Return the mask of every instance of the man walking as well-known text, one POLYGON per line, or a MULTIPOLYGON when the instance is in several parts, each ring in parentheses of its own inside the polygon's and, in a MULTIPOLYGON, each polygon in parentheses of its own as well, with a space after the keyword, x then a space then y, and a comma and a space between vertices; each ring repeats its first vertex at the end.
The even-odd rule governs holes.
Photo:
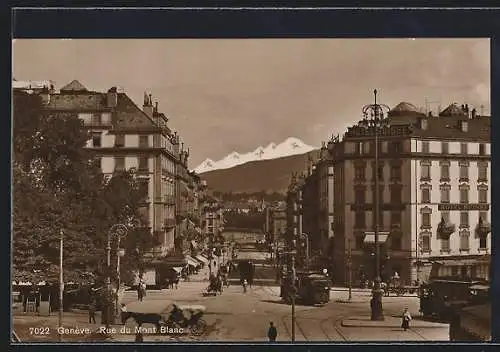
POLYGON ((270 326, 268 330, 268 337, 270 342, 275 342, 277 337, 277 330, 273 323, 274 322, 270 322, 270 326))
POLYGON ((94 323, 95 325, 96 321, 95 319, 96 303, 95 298, 92 298, 88 308, 89 319, 89 323, 94 323))

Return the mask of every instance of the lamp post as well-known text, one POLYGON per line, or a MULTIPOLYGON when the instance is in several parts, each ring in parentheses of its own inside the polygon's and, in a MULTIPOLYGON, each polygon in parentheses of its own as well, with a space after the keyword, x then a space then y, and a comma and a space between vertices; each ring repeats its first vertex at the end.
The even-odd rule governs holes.
POLYGON ((374 177, 375 181, 374 204, 375 217, 374 224, 375 250, 375 278, 372 291, 371 310, 371 320, 384 320, 382 301, 383 293, 381 289, 380 266, 379 232, 379 213, 380 209, 379 200, 379 147, 379 129, 383 128, 384 118, 384 110, 389 111, 390 109, 387 105, 377 103, 377 91, 375 88, 374 93, 374 104, 370 104, 363 107, 363 125, 369 129, 373 129, 375 140, 375 164, 374 177), (371 118, 367 118, 369 114, 371 118))
MULTIPOLYGON (((116 267, 117 275, 117 283, 115 299, 115 313, 116 313, 115 317, 118 318, 119 316, 119 312, 118 299, 120 283, 120 255, 124 255, 124 251, 120 249, 120 242, 122 238, 126 236, 128 229, 126 225, 120 224, 114 224, 108 232, 107 243, 106 251, 107 249, 107 260, 108 270, 107 277, 106 281, 108 290, 111 291, 111 280, 110 276, 111 256, 111 237, 116 235, 117 243, 117 247, 116 251, 117 259, 117 269, 116 267)), ((108 306, 107 326, 109 324, 110 316, 109 318, 110 310, 108 306)))
POLYGON ((307 233, 302 233, 301 235, 303 238, 304 236, 306 240, 305 244, 306 244, 305 252, 306 266, 308 266, 309 262, 309 237, 307 233))
MULTIPOLYGON (((64 237, 64 233, 62 229, 60 231, 60 252, 59 279, 59 310, 58 325, 61 330, 62 330, 63 311, 64 288, 63 271, 63 259, 64 237)), ((62 333, 59 333, 59 341, 62 341, 62 333)))

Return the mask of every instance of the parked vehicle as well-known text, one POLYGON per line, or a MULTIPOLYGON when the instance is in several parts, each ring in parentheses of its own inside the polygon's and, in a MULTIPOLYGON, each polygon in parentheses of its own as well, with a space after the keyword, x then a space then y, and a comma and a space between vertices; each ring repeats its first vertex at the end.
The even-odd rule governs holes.
POLYGON ((292 300, 292 295, 293 291, 296 291, 296 301, 301 303, 310 305, 325 304, 330 300, 330 279, 324 275, 313 272, 297 272, 295 287, 289 284, 289 279, 285 280, 282 286, 282 297, 289 305, 292 300))

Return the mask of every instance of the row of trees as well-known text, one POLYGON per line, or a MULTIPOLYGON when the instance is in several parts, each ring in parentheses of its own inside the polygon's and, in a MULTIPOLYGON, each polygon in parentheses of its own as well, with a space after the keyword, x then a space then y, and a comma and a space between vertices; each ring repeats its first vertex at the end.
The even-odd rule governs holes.
POLYGON ((59 243, 60 231, 64 231, 64 266, 69 275, 81 271, 105 272, 107 233, 114 223, 125 223, 130 229, 126 238, 121 242, 127 253, 122 263, 124 267, 137 266, 138 255, 157 244, 146 228, 140 226, 143 221, 140 210, 144 195, 132 172, 124 172, 109 178, 104 176, 94 155, 85 146, 90 136, 76 114, 44 111, 40 96, 15 91, 13 98, 13 204, 12 212, 13 230, 13 265, 15 275, 39 270, 46 273, 56 272, 59 256, 59 243))
POLYGON ((224 218, 226 221, 225 227, 228 228, 250 229, 261 230, 265 221, 265 212, 251 211, 247 213, 240 213, 236 211, 226 211, 224 214, 224 218))

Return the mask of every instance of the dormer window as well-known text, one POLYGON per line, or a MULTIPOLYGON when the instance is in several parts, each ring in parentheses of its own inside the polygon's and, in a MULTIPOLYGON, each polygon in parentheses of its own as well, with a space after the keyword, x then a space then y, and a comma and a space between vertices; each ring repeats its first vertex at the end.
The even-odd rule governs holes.
POLYGON ((427 130, 428 126, 428 120, 425 118, 421 118, 420 123, 420 128, 423 130, 427 130))
POLYGON ((468 121, 461 121, 461 131, 464 132, 468 132, 468 121))

